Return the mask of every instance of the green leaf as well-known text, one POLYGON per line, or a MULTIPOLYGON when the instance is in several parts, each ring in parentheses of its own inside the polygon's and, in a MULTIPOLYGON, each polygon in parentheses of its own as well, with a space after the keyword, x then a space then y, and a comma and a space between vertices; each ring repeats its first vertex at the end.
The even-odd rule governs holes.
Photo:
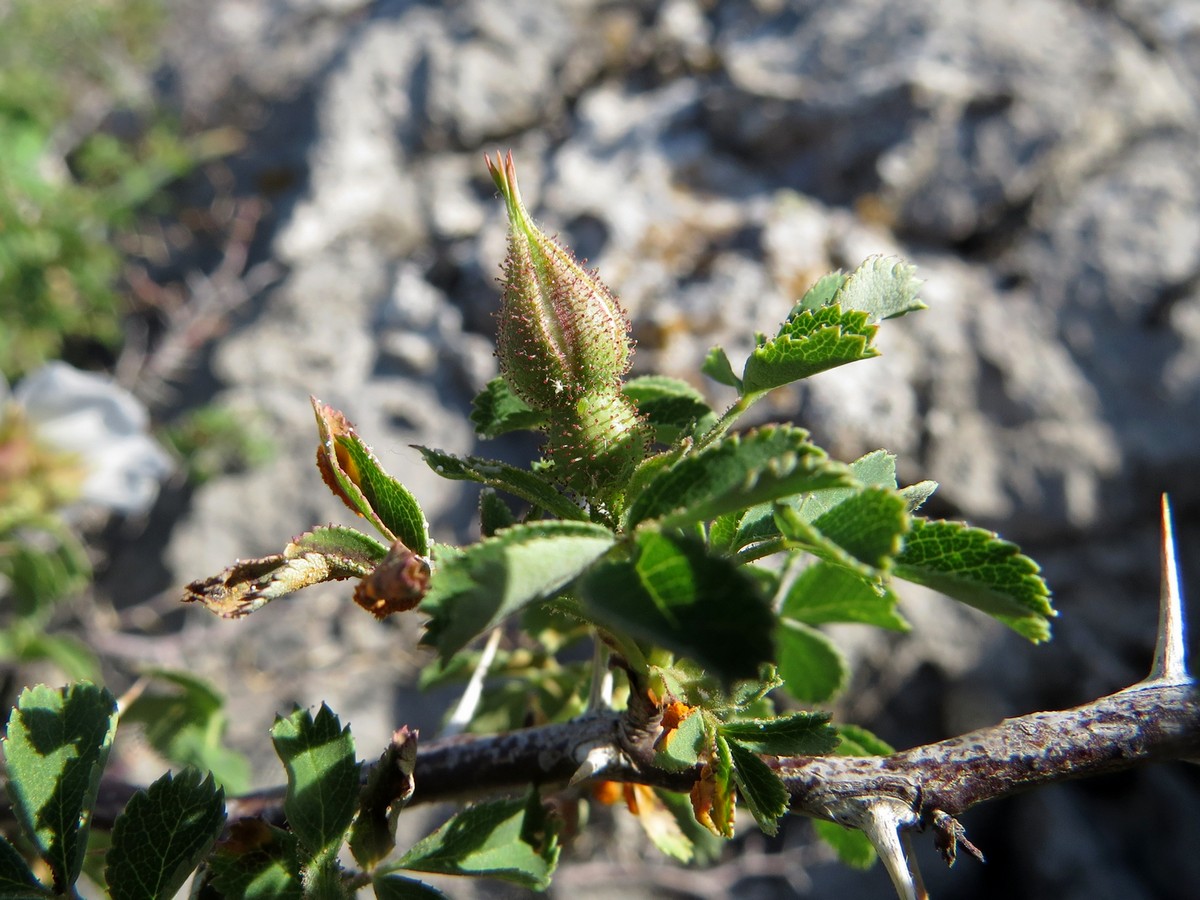
POLYGON ((845 273, 839 270, 821 277, 808 290, 796 305, 796 309, 816 310, 822 307, 832 304, 839 290, 843 287, 849 276, 845 273))
POLYGON ((117 708, 115 699, 107 690, 84 682, 57 690, 41 685, 23 690, 9 720, 3 745, 9 781, 8 790, 17 818, 52 870, 56 888, 63 893, 78 878, 86 849, 93 806, 116 726, 117 708))
POLYGON ((225 820, 224 795, 209 776, 204 778, 194 769, 187 769, 176 776, 166 774, 153 783, 148 790, 136 792, 114 824, 112 843, 107 855, 105 877, 112 900, 170 900, 205 856, 219 835, 225 820))
POLYGON ((727 355, 722 348, 715 346, 709 350, 701 367, 701 372, 721 384, 736 388, 741 391, 742 386, 741 381, 734 372, 727 355))
POLYGON ((483 537, 492 537, 496 532, 517 524, 516 517, 506 502, 491 488, 484 488, 480 493, 479 501, 480 513, 480 530, 483 537))
POLYGON ((823 702, 830 699, 844 687, 848 676, 846 664, 840 652, 824 634, 805 624, 787 619, 781 619, 775 633, 778 650, 778 671, 788 693, 801 702, 823 702))
POLYGON ((885 571, 891 567, 893 558, 901 549, 901 541, 909 526, 909 520, 904 499, 894 490, 882 488, 864 488, 809 522, 805 518, 807 500, 798 511, 793 505, 776 504, 775 521, 779 530, 792 546, 801 548, 831 562, 850 567, 868 576, 885 571))
POLYGON ((815 310, 798 309, 785 321, 777 337, 768 340, 753 349, 746 363, 743 376, 743 390, 745 394, 759 393, 803 379, 838 366, 877 356, 879 352, 871 343, 879 326, 872 323, 867 312, 843 308, 836 304, 815 310))
POLYGON ((939 485, 937 481, 925 480, 898 490, 905 499, 910 514, 914 513, 921 508, 937 489, 939 485))
POLYGON ((818 836, 831 846, 842 863, 853 868, 864 870, 871 868, 877 859, 876 851, 870 841, 863 832, 830 821, 814 820, 814 828, 818 836))
POLYGON ((958 522, 913 518, 911 531, 895 564, 895 574, 899 577, 934 589, 991 615, 1035 643, 1050 639, 1050 618, 1057 615, 1050 602, 1050 593, 1036 562, 1021 553, 1017 546, 988 531, 958 522))
POLYGON ((548 886, 560 852, 557 836, 557 824, 543 808, 538 794, 534 791, 525 799, 508 799, 479 803, 460 812, 431 835, 416 844, 396 863, 396 868, 441 874, 495 877, 537 890, 543 890, 548 886))
POLYGON ((891 745, 868 730, 860 726, 849 724, 839 724, 836 728, 839 736, 840 742, 835 751, 836 755, 843 756, 886 756, 895 752, 891 745))
POLYGON ((473 400, 470 418, 478 435, 484 438, 494 438, 506 433, 521 430, 536 430, 545 422, 544 415, 530 407, 516 395, 501 376, 491 380, 483 390, 473 400))
POLYGON ((828 724, 830 715, 824 712, 798 712, 777 718, 737 720, 724 723, 718 728, 722 735, 756 753, 778 756, 819 755, 831 751, 838 743, 838 731, 828 724))
POLYGON ((472 639, 530 603, 554 595, 590 567, 614 545, 616 538, 610 530, 590 523, 549 521, 515 526, 462 551, 438 549, 436 574, 421 609, 431 616, 423 642, 435 646, 444 660, 458 651, 472 639))
POLYGON ((636 404, 639 412, 653 427, 656 442, 669 445, 685 435, 705 432, 717 423, 717 416, 699 392, 685 381, 664 376, 643 376, 626 382, 622 388, 624 395, 636 404))
POLYGON ((698 453, 684 457, 675 465, 656 474, 629 506, 626 525, 630 529, 645 521, 657 518, 665 529, 707 520, 767 501, 806 491, 852 484, 846 466, 829 459, 822 450, 809 442, 807 432, 789 426, 766 426, 745 435, 733 435, 698 453))
POLYGON ((693 767, 699 762, 702 755, 711 744, 712 737, 711 730, 702 712, 697 708, 680 720, 676 727, 665 734, 656 744, 655 765, 669 771, 684 771, 693 767))
POLYGON ((294 538, 288 546, 286 555, 293 557, 306 553, 317 553, 339 560, 344 567, 369 570, 379 563, 386 555, 388 548, 376 539, 353 528, 342 526, 329 525, 317 527, 294 538))
POLYGON ((27 900, 27 898, 45 898, 53 895, 36 878, 25 861, 12 845, 2 836, 0 836, 0 900, 27 900))
POLYGON ((377 900, 446 900, 446 895, 439 890, 418 880, 392 874, 375 877, 372 884, 377 900))
POLYGON ((0 629, 0 660, 9 659, 24 663, 44 660, 53 664, 72 681, 84 681, 99 678, 99 662, 92 650, 82 641, 70 635, 48 634, 32 623, 18 621, 11 629, 0 629))
POLYGON ((771 629, 775 616, 758 592, 756 581, 726 559, 709 556, 701 543, 685 537, 648 531, 637 536, 639 552, 636 562, 610 563, 589 574, 582 587, 586 615, 598 623, 692 658, 714 676, 729 681, 757 676, 760 664, 772 658, 771 629))
POLYGON ((865 311, 874 322, 927 308, 917 295, 922 283, 916 276, 916 267, 894 257, 875 256, 868 259, 847 278, 835 295, 835 299, 843 308, 865 311))
POLYGON ((587 520, 587 513, 543 478, 532 472, 502 462, 471 456, 459 457, 438 450, 417 446, 427 464, 440 476, 450 480, 471 481, 513 494, 562 519, 575 520, 587 520))
POLYGON ((315 529, 296 538, 282 553, 260 558, 240 560, 216 576, 191 582, 185 589, 183 601, 200 603, 219 616, 231 619, 248 615, 275 599, 294 593, 305 587, 334 580, 368 577, 388 555, 388 549, 370 537, 350 528, 329 526, 315 529))
POLYGON ((360 787, 359 777, 360 767, 355 758, 353 741, 348 728, 342 729, 337 716, 323 703, 314 720, 307 710, 296 708, 288 718, 277 717, 271 732, 274 746, 286 769, 288 780, 284 809, 289 825, 311 859, 331 850, 336 853, 357 809, 360 787))
POLYGON ((813 625, 835 622, 850 622, 866 624, 899 631, 908 631, 910 626, 897 610, 898 597, 889 589, 881 589, 874 580, 864 578, 859 572, 819 560, 803 570, 789 588, 782 606, 780 616, 813 625))
POLYGON ((154 683, 135 698, 121 715, 123 724, 139 723, 143 726, 145 740, 160 754, 174 764, 210 771, 220 786, 230 793, 242 793, 248 789, 250 776, 249 763, 243 755, 225 746, 223 740, 228 724, 223 698, 204 680, 183 672, 153 669, 143 673, 143 677, 170 688, 167 694, 155 689, 154 683))
POLYGON ((244 819, 232 824, 229 838, 220 844, 208 863, 213 875, 212 884, 226 900, 301 900, 305 896, 298 853, 299 847, 295 835, 270 825, 260 819, 244 819))
POLYGON ((366 518, 391 541, 399 539, 408 549, 421 556, 429 555, 428 522, 414 496, 398 481, 386 473, 370 449, 356 433, 342 413, 320 402, 314 396, 312 400, 321 440, 318 450, 318 467, 327 485, 353 511, 366 518))
POLYGON ((733 764, 733 774, 743 801, 750 810, 760 828, 765 834, 772 836, 778 833, 778 820, 787 812, 790 796, 779 775, 752 751, 735 740, 729 740, 728 745, 733 764))

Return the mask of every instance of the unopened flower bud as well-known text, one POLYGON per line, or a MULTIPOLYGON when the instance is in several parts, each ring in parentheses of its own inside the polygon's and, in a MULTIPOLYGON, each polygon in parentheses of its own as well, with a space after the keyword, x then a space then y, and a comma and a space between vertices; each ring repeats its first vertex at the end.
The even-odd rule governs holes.
POLYGON ((488 168, 506 203, 510 224, 508 255, 505 263, 497 347, 503 376, 515 392, 532 407, 548 413, 589 393, 619 389, 620 381, 629 368, 631 353, 630 322, 614 296, 595 274, 583 268, 567 248, 540 230, 529 217, 519 193, 511 152, 504 160, 487 158, 488 168))
POLYGON ((488 169, 505 200, 510 222, 508 255, 505 262, 497 347, 503 377, 518 396, 546 416, 547 453, 561 482, 589 499, 605 501, 620 493, 634 467, 644 458, 649 444, 649 429, 632 402, 622 394, 622 379, 629 368, 632 351, 629 318, 596 273, 584 269, 567 248, 541 231, 531 220, 520 197, 511 152, 503 159, 487 160, 488 169))

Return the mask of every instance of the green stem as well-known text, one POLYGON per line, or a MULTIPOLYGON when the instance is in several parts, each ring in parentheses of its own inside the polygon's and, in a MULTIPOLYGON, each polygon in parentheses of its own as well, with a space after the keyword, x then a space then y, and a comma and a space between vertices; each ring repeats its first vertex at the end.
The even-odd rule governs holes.
POLYGON ((695 443, 693 452, 697 452, 706 448, 726 434, 735 421, 767 392, 759 391, 743 395, 729 407, 714 426, 695 443))

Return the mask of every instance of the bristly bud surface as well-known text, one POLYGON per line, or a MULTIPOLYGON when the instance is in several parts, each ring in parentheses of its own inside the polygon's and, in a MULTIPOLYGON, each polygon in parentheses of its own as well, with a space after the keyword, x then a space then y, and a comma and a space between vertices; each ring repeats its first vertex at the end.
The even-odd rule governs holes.
POLYGON ((521 199, 511 152, 503 160, 486 158, 488 168, 506 203, 510 224, 508 254, 504 264, 502 301, 499 315, 498 352, 503 375, 515 392, 532 407, 548 413, 578 401, 585 394, 618 389, 631 359, 630 323, 621 306, 596 273, 584 269, 566 247, 540 230, 532 221, 521 199))
POLYGON ((506 204, 510 225, 507 257, 504 263, 497 344, 502 375, 521 400, 547 415, 548 453, 562 482, 591 499, 611 499, 645 455, 649 441, 649 429, 620 389, 632 357, 629 319, 615 297, 594 272, 584 269, 566 247, 536 227, 521 200, 511 151, 505 157, 485 158, 489 171, 506 204))

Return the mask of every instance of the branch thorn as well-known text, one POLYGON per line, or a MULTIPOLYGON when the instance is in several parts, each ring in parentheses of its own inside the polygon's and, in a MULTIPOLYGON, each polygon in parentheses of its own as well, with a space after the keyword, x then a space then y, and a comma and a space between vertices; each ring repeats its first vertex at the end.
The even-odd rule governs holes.
POLYGON ((622 760, 621 751, 610 744, 600 744, 590 748, 579 767, 571 777, 569 781, 571 787, 589 779, 600 775, 604 772, 618 765, 622 760))
POLYGON ((1159 622, 1156 648, 1150 674, 1141 684, 1190 684, 1192 680, 1187 667, 1186 621, 1181 583, 1169 498, 1165 493, 1162 498, 1162 575, 1159 622))
POLYGON ((849 823, 862 830, 871 842, 888 871, 900 900, 928 900, 928 896, 915 859, 912 854, 911 834, 908 830, 914 823, 914 816, 909 807, 896 799, 878 798, 868 802, 852 816, 849 823))

